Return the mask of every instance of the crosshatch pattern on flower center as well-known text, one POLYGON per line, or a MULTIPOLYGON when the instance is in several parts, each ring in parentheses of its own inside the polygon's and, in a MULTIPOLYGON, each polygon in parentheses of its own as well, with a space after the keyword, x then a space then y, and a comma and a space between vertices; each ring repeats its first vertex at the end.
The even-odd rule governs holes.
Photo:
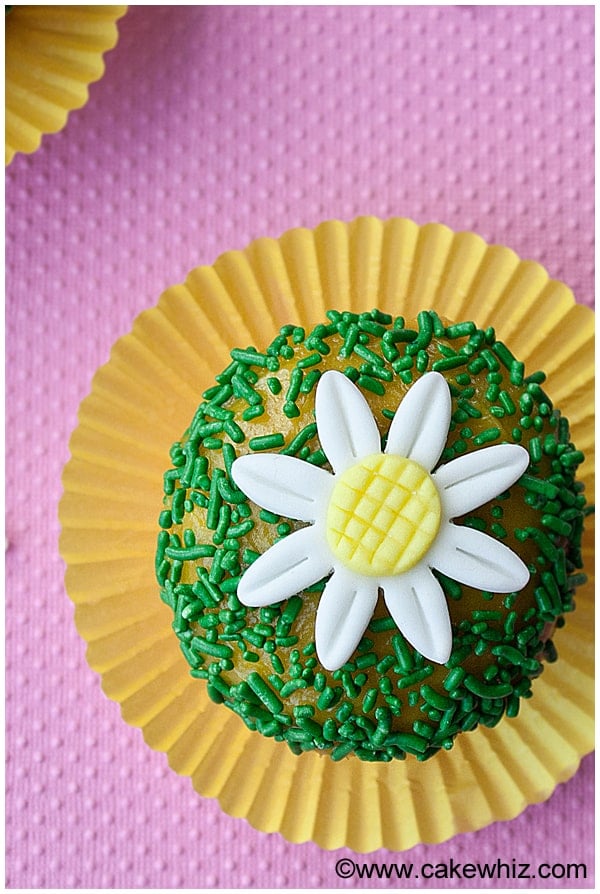
POLYGON ((436 488, 430 476, 418 463, 400 456, 375 454, 352 466, 340 476, 333 491, 327 513, 327 535, 330 547, 336 556, 347 566, 358 573, 370 576, 399 574, 412 568, 428 550, 438 531, 441 519, 441 504, 436 488))

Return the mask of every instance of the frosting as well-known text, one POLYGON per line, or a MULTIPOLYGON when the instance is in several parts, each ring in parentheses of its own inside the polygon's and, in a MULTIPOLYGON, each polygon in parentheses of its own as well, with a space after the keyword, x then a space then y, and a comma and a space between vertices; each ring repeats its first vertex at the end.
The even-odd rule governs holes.
MULTIPOLYGON (((210 698, 234 711, 249 728, 286 743, 295 754, 318 748, 338 760, 351 753, 361 760, 428 759, 441 748, 451 748, 456 734, 517 715, 521 700, 531 695, 532 681, 557 654, 550 633, 574 609, 574 592, 581 580, 581 534, 587 507, 582 485, 574 478, 583 454, 571 443, 568 424, 543 390, 544 373, 529 372, 495 336, 493 328, 481 329, 473 322, 443 323, 433 311, 421 311, 414 323, 375 310, 359 314, 333 310, 311 332, 291 324, 283 327, 263 353, 253 348, 233 349, 230 362, 206 391, 186 433, 171 446, 155 559, 161 597, 173 613, 173 628, 193 677, 203 681, 210 698), (342 563, 333 577, 326 561, 322 579, 281 602, 248 608, 237 596, 244 575, 270 547, 281 546, 303 526, 310 531, 330 503, 315 500, 320 485, 303 487, 290 474, 273 483, 273 492, 287 488, 288 505, 299 504, 288 516, 252 503, 232 479, 232 464, 241 453, 258 458, 267 453, 303 461, 304 475, 333 484, 345 470, 332 468, 321 445, 313 411, 318 382, 333 368, 355 383, 368 402, 381 436, 369 454, 385 456, 396 411, 410 406, 411 386, 431 371, 443 373, 452 395, 451 419, 444 447, 431 476, 449 517, 440 517, 440 531, 458 527, 463 548, 472 533, 483 533, 522 556, 531 579, 520 593, 474 590, 441 571, 420 575, 419 592, 424 592, 432 577, 439 583, 452 620, 452 653, 443 665, 428 660, 405 639, 381 597, 349 662, 330 672, 318 660, 315 643, 316 616, 326 584, 351 592, 342 563), (485 457, 486 470, 507 462, 500 452, 517 443, 529 453, 529 467, 510 490, 492 497, 495 487, 479 467, 475 487, 470 486, 472 464, 485 457), (485 503, 469 502, 474 489, 485 503), (450 467, 455 481, 443 477, 450 467)), ((361 582, 348 615, 338 613, 338 623, 360 624, 359 612, 369 615, 373 591, 361 582)), ((399 599, 398 612, 411 606, 388 585, 387 600, 399 599)), ((400 442, 402 425, 392 436, 400 442)), ((462 567, 472 561, 463 553, 462 567)))
POLYGON ((368 404, 356 386, 340 372, 330 370, 321 377, 316 394, 316 426, 321 445, 333 469, 333 476, 296 458, 272 454, 239 457, 232 465, 232 477, 240 489, 259 505, 285 516, 312 523, 269 548, 243 575, 236 594, 243 604, 256 607, 276 603, 312 585, 334 569, 322 595, 316 617, 315 634, 317 656, 327 670, 336 670, 349 661, 370 622, 381 587, 388 610, 407 641, 427 659, 444 664, 452 651, 452 632, 445 596, 431 569, 478 589, 506 593, 520 590, 530 580, 528 568, 512 550, 482 532, 454 527, 451 520, 507 490, 523 474, 529 463, 528 451, 516 444, 484 448, 432 470, 444 450, 451 416, 451 398, 448 386, 440 372, 427 373, 412 386, 396 411, 389 432, 385 453, 381 452, 380 436, 368 404))

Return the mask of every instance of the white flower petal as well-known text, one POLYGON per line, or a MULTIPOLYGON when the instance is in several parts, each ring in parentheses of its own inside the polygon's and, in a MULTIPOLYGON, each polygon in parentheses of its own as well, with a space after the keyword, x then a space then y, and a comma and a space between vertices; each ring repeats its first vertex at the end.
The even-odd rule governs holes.
POLYGON ((317 388, 315 404, 316 420, 320 443, 335 473, 339 474, 363 458, 381 452, 381 440, 378 429, 369 406, 359 389, 341 372, 330 370, 322 375, 317 388))
POLYGON ((261 507, 284 516, 304 521, 315 521, 320 515, 330 495, 334 480, 332 475, 325 470, 296 458, 281 454, 263 454, 259 455, 245 455, 235 460, 230 471, 236 484, 250 499, 261 507))
POLYGON ((502 493, 519 479, 529 465, 529 455, 527 450, 517 445, 501 444, 482 449, 464 455, 441 466, 432 477, 438 489, 446 518, 453 518, 462 515, 487 502, 502 493))
POLYGON ((451 395, 446 381, 440 373, 430 371, 414 383, 401 402, 391 423, 385 453, 403 456, 418 463, 430 472, 439 460, 446 442, 451 416, 451 395))
POLYGON ((521 590, 528 582, 530 575, 526 565, 522 561, 511 549, 488 535, 468 527, 447 523, 442 526, 436 540, 426 555, 427 564, 453 579, 468 586, 497 593, 503 593, 521 590))
POLYGON ((376 579, 366 579, 346 571, 338 567, 328 582, 321 597, 317 612, 315 628, 315 640, 317 654, 322 665, 329 670, 336 670, 349 660, 361 639, 373 614, 378 599, 378 588, 376 579))
POLYGON ((274 544, 245 571, 239 583, 237 593, 239 599, 244 605, 254 607, 269 605, 280 601, 317 582, 331 570, 333 564, 331 556, 325 544, 322 533, 318 533, 313 525, 296 531, 274 544))
POLYGON ((422 563, 402 575, 385 579, 380 582, 383 588, 385 602, 392 617, 406 640, 426 658, 443 665, 449 658, 452 648, 452 630, 445 596, 441 586, 428 567, 422 563))

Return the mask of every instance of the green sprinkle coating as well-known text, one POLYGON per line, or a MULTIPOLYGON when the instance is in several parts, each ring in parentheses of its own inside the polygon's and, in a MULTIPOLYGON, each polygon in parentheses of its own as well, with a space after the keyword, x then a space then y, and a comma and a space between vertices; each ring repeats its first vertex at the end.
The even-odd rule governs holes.
POLYGON ((171 466, 164 475, 164 500, 159 510, 155 568, 162 598, 173 613, 173 628, 193 677, 203 680, 210 699, 235 711, 249 728, 284 743, 295 753, 316 749, 337 761, 352 755, 361 760, 427 759, 450 747, 458 733, 518 715, 520 700, 531 696, 531 682, 557 654, 547 629, 564 624, 564 616, 574 608, 574 590, 586 578, 580 573, 582 524, 589 508, 574 475, 584 455, 571 444, 568 424, 542 389, 543 373, 525 374, 524 367, 496 337, 493 329, 481 330, 471 321, 446 324, 432 311, 421 311, 415 323, 374 310, 359 314, 334 311, 309 333, 294 325, 284 326, 264 352, 248 347, 231 350, 231 363, 205 392, 188 430, 170 451, 171 466), (452 423, 441 462, 499 443, 520 443, 529 450, 530 468, 510 490, 456 523, 487 532, 521 554, 531 569, 531 582, 520 594, 481 593, 477 604, 460 583, 435 572, 448 601, 453 627, 453 651, 445 667, 426 662, 397 629, 381 600, 351 661, 333 673, 320 665, 314 644, 314 618, 325 579, 275 605, 249 609, 238 600, 237 587, 247 567, 272 544, 298 529, 299 523, 253 505, 230 477, 234 458, 245 453, 279 452, 329 469, 314 419, 315 389, 323 370, 337 368, 355 382, 369 403, 380 428, 383 446, 399 400, 415 380, 429 369, 444 373, 452 396, 452 423))

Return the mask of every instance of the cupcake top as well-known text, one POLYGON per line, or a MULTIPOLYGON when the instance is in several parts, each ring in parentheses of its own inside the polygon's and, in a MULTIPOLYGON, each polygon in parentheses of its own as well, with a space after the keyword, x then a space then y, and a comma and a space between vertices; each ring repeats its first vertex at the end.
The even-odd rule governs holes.
POLYGON ((449 746, 459 732, 497 723, 505 713, 514 716, 545 661, 557 657, 550 635, 573 607, 585 503, 574 472, 584 456, 570 443, 568 425, 542 389, 543 373, 528 374, 490 329, 481 331, 473 322, 449 323, 424 310, 413 325, 376 311, 359 315, 334 311, 309 334, 291 325, 283 328, 267 350, 233 349, 231 363, 206 393, 185 436, 172 447, 155 564, 163 598, 174 609, 174 627, 193 675, 207 681, 209 696, 235 710, 251 728, 287 742, 295 752, 317 748, 338 759, 351 752, 364 760, 390 760, 412 754, 422 760, 449 746))

